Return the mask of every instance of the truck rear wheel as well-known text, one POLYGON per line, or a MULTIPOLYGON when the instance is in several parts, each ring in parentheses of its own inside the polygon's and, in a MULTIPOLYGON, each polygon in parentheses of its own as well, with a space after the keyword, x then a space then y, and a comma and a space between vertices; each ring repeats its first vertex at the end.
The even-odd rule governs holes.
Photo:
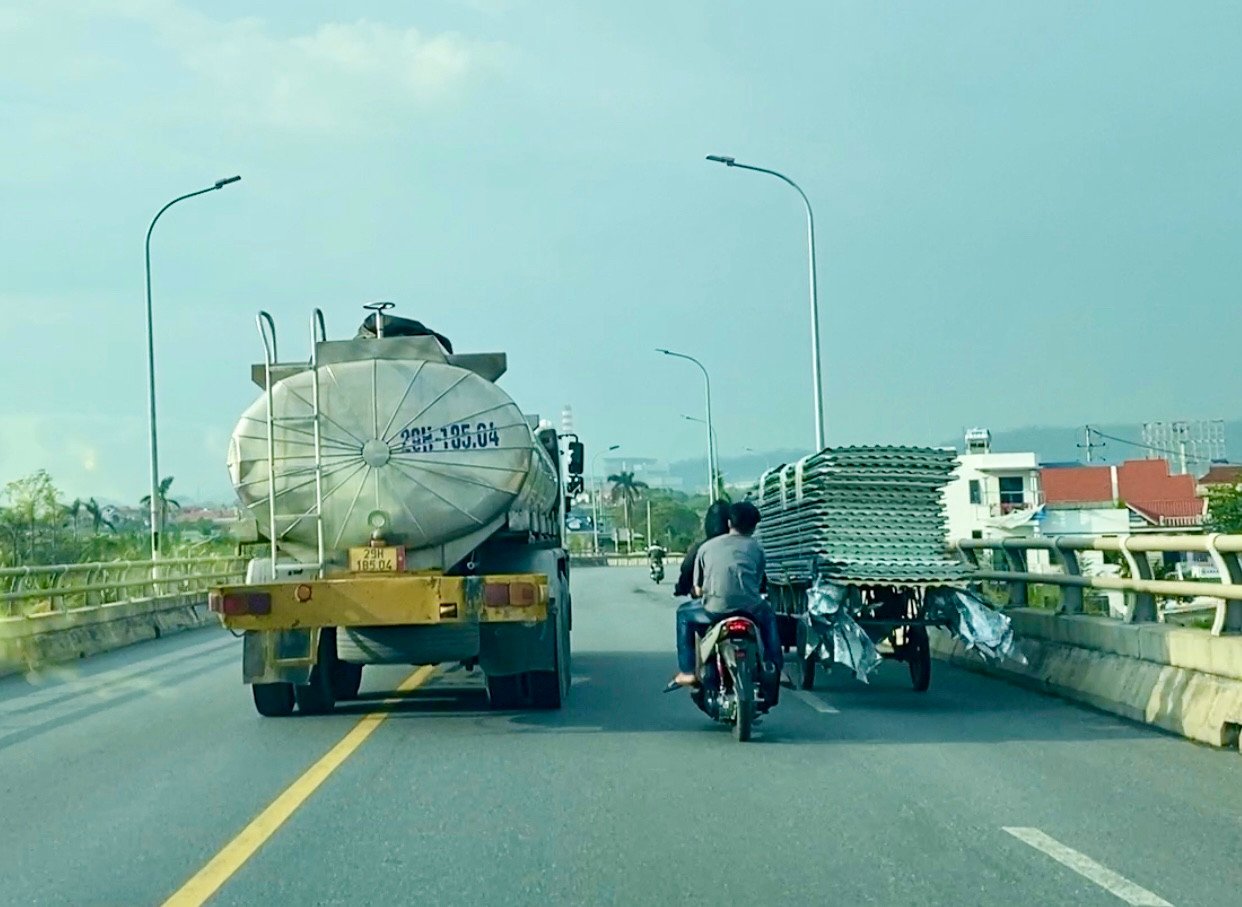
POLYGON ((293 685, 289 683, 268 683, 264 684, 253 684, 251 688, 256 711, 264 717, 287 717, 293 712, 295 701, 293 685))
POLYGON ((294 688, 298 709, 302 714, 323 714, 331 712, 335 705, 333 676, 336 663, 335 633, 328 629, 320 631, 317 661, 311 671, 308 683, 294 688))
POLYGON ((556 625, 558 631, 553 646, 554 669, 550 671, 536 671, 528 673, 528 681, 532 707, 537 709, 552 710, 561 708, 569 691, 570 683, 569 644, 568 632, 563 632, 564 623, 559 618, 556 625))
POLYGON ((563 695, 561 675, 559 671, 538 671, 528 674, 532 706, 537 709, 552 710, 561 708, 563 701, 563 695))
POLYGON ((487 675, 486 681, 489 703, 493 710, 510 710, 520 708, 523 698, 523 680, 525 675, 515 674, 499 676, 487 675))
POLYGON ((334 698, 338 702, 357 699, 361 685, 363 670, 363 665, 345 662, 337 660, 332 672, 332 677, 334 698))

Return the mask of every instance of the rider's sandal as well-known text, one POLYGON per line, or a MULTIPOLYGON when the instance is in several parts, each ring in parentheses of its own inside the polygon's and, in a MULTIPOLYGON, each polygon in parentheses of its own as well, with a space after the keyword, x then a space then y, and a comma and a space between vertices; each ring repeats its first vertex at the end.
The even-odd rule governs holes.
POLYGON ((682 689, 695 689, 700 685, 697 679, 694 683, 686 685, 680 684, 675 680, 671 680, 661 692, 667 693, 682 689))

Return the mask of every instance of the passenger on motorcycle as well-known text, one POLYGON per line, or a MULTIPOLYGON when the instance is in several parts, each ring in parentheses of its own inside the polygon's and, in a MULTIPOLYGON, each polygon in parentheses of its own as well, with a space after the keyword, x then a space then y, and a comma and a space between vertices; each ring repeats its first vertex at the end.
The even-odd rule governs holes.
MULTIPOLYGON (((717 501, 709 506, 704 518, 704 526, 705 540, 691 544, 682 562, 678 579, 673 591, 673 597, 694 596, 694 566, 698 551, 704 542, 728 532, 728 520, 729 504, 722 501, 717 501)), ((680 616, 683 609, 696 604, 695 602, 685 602, 679 608, 679 640, 681 623, 680 616)))
POLYGON ((693 583, 696 599, 679 606, 677 617, 678 672, 672 682, 680 686, 692 686, 698 683, 694 673, 696 628, 710 625, 730 613, 744 612, 755 622, 759 631, 770 681, 778 680, 783 659, 775 613, 762 595, 766 585, 764 552, 761 545, 752 537, 761 515, 751 502, 739 502, 729 507, 729 532, 709 539, 698 548, 693 567, 693 583))

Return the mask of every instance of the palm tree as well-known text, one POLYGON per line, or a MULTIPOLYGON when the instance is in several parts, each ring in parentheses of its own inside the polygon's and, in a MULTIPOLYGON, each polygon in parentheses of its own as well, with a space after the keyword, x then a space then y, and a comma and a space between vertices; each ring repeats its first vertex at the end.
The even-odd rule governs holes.
POLYGON ((614 502, 621 501, 626 503, 638 500, 648 488, 647 484, 639 480, 635 480, 633 472, 622 472, 608 476, 607 480, 612 486, 610 494, 614 502))
MULTIPOLYGON (((176 509, 182 508, 179 502, 167 497, 174 479, 171 475, 161 480, 157 488, 159 529, 161 531, 166 520, 169 507, 176 509)), ((143 496, 140 500, 140 505, 149 509, 152 497, 148 494, 143 496)))
POLYGON ((84 508, 84 502, 79 498, 75 498, 73 502, 67 507, 67 511, 72 520, 73 530, 73 538, 76 545, 78 539, 79 529, 79 518, 84 508))
POLYGON ((623 506, 629 550, 632 554, 633 543, 630 521, 630 503, 639 499, 648 488, 647 484, 639 480, 635 480, 633 472, 622 471, 607 477, 607 481, 612 483, 611 496, 615 503, 619 498, 623 506))
MULTIPOLYGON (((92 527, 95 534, 99 534, 101 527, 106 527, 115 533, 115 524, 104 516, 101 508, 96 499, 92 497, 84 505, 86 511, 92 520, 92 527)), ((149 495, 146 499, 149 501, 149 495)))

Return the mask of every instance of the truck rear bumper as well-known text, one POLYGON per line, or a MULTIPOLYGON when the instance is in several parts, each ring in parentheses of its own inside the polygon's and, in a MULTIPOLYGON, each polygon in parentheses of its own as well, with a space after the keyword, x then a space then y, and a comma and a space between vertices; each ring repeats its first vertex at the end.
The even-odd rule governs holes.
POLYGON ((209 605, 227 627, 234 630, 270 631, 330 627, 364 627, 494 623, 534 624, 548 619, 548 578, 541 574, 497 574, 467 577, 400 574, 396 575, 354 575, 315 580, 224 587, 210 590, 209 605))

